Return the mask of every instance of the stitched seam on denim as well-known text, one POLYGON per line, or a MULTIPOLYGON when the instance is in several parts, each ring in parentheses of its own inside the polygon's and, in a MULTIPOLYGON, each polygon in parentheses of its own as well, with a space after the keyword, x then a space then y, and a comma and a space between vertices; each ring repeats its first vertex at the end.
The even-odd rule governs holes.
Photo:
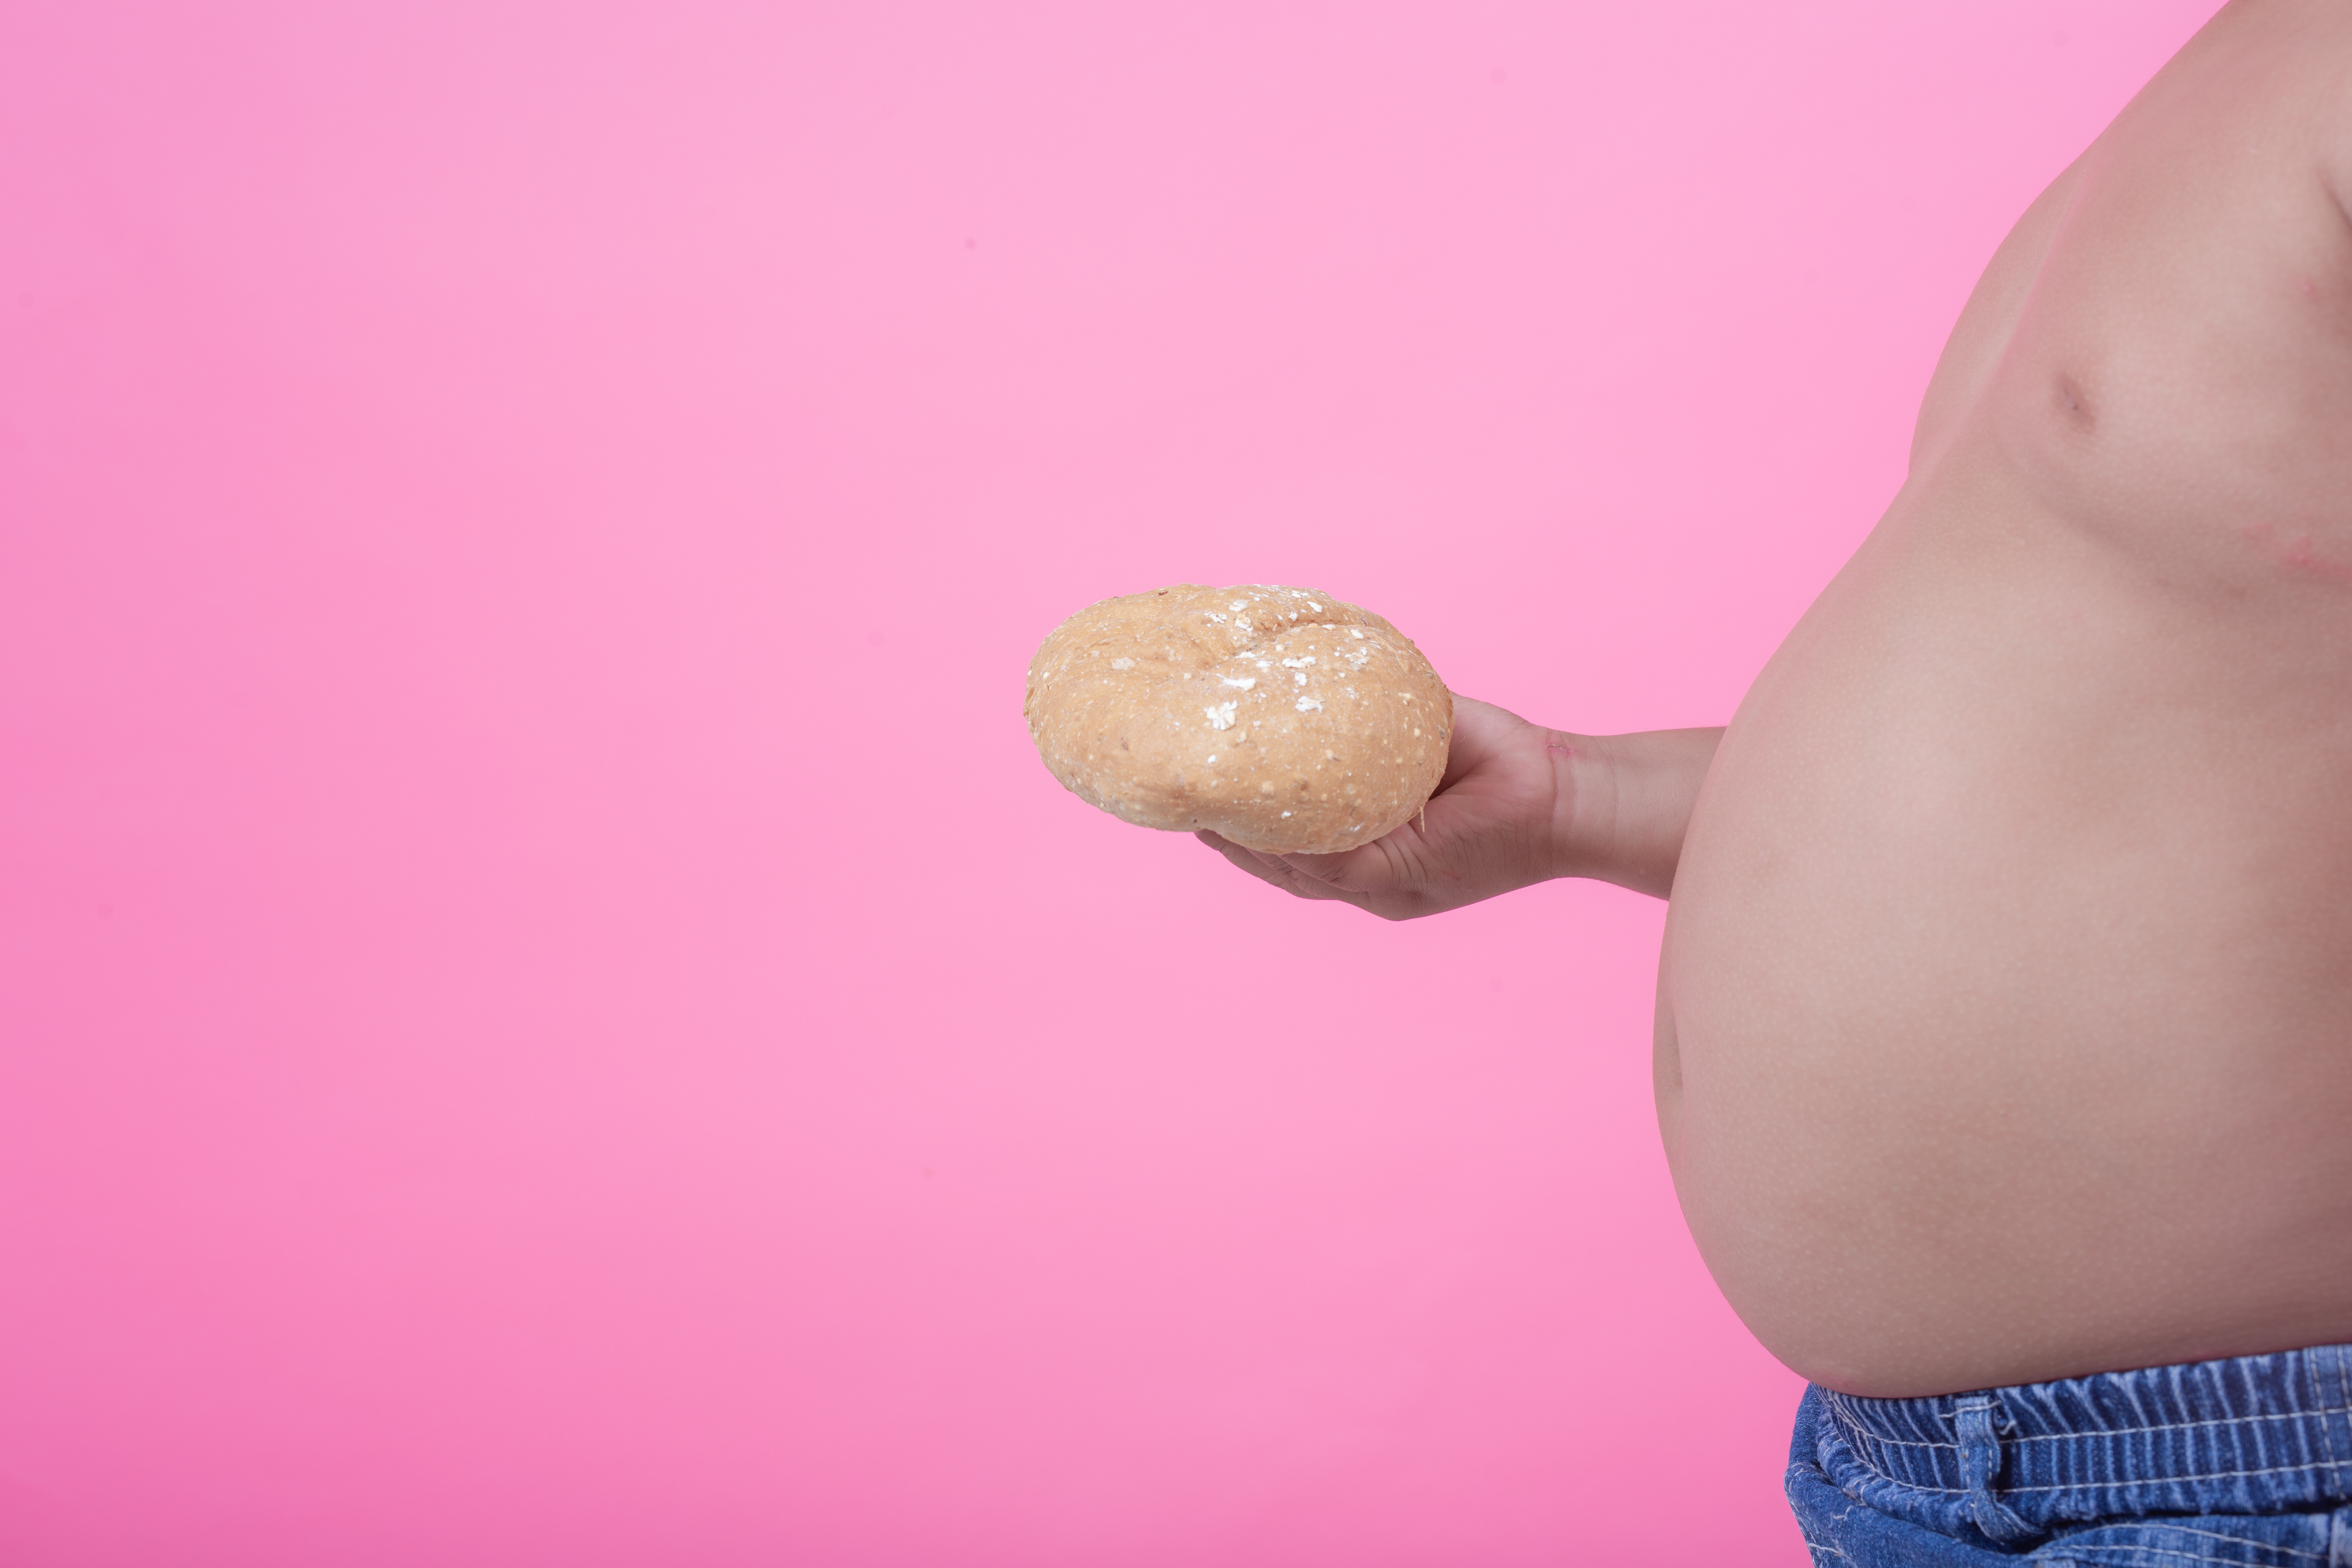
POLYGON ((2066 1546, 2063 1550, 2067 1554, 2103 1552, 2132 1552, 2145 1554, 2143 1559, 2157 1558, 2189 1563, 2209 1564, 2223 1564, 2227 1568, 2248 1568, 2247 1559, 2242 1556, 2221 1557, 2204 1553, 2183 1552, 2138 1544, 2089 1544, 2066 1546))
MULTIPOLYGON (((2132 1522, 2174 1533, 2239 1545, 2258 1547, 2289 1555, 2324 1561, 2327 1553, 2311 1552, 2258 1539, 2239 1537, 2215 1531, 2199 1530, 2168 1522, 2159 1516, 2132 1522)), ((2108 1545, 2093 1542, 2078 1547, 2069 1547, 2074 1550, 2123 1550, 2138 1548, 2128 1544, 2108 1545)), ((2063 1542, 2055 1544, 2067 1545, 2063 1542)))
MULTIPOLYGON (((2154 1556, 2176 1556, 2186 1563, 2231 1563, 2236 1568, 2247 1568, 2245 1556, 2210 1556, 2202 1552, 2175 1552, 2169 1547, 2153 1547, 2132 1539, 2130 1542, 2087 1542, 2082 1545, 2072 1542, 2053 1542, 2063 1552, 2138 1552, 2154 1556)), ((2267 1552, 2282 1552, 2288 1556, 2305 1556, 2313 1561, 2327 1561, 2315 1552, 2303 1552, 2265 1540, 2239 1540, 2236 1535, 2218 1535, 2217 1540, 2224 1540, 2236 1547, 2262 1547, 2267 1552)), ((2204 1535, 2204 1531, 2189 1531, 2189 1535, 2204 1535)))
MULTIPOLYGON (((2340 1490, 2342 1485, 2342 1471, 2345 1460, 2338 1453, 2332 1422, 2322 1422, 2322 1436, 2332 1469, 2331 1485, 2340 1490)), ((2315 1398, 2325 1398, 2319 1387, 2317 1363, 2320 1352, 2314 1348, 2304 1352, 2305 1366, 2315 1398)), ((2347 1392, 2344 1386, 2344 1358, 2341 1347, 2334 1347, 2338 1396, 2343 1397, 2347 1392)), ((2352 1405, 2352 1400, 2347 1400, 2347 1405, 2352 1405)))
POLYGON ((2263 1468, 2188 1474, 2154 1476, 2116 1482, 2078 1482, 2044 1484, 2000 1489, 2009 1492, 2035 1491, 2087 1491, 2105 1489, 2136 1489, 2203 1480, 2222 1480, 2294 1473, 2315 1474, 2326 1467, 2315 1463, 2307 1462, 2263 1468))
MULTIPOLYGON (((2309 1473, 2324 1468, 2318 1465, 2306 1463, 2259 1468, 2179 1475, 2168 1475, 2120 1481, 2080 1481, 1997 1488, 1994 1495, 2004 1496, 2031 1492, 2071 1492, 2092 1493, 2137 1490, 2195 1481, 2231 1479, 2299 1472, 2309 1473)), ((1968 1496, 1969 1489, 1939 1487, 1887 1477, 1877 1477, 1882 1484, 1907 1490, 1957 1497, 1968 1496)))
MULTIPOLYGON (((2228 1417, 2210 1420, 2125 1427, 2103 1427, 2083 1432, 2002 1437, 2004 1448, 2011 1444, 2070 1442, 2234 1426, 2254 1422, 2317 1419, 2338 1415, 2352 1415, 2352 1404, 2305 1411, 2228 1417)), ((1880 1447, 1958 1451, 1959 1444, 1901 1439, 1883 1436, 1865 1429, 1857 1435, 1880 1447)))

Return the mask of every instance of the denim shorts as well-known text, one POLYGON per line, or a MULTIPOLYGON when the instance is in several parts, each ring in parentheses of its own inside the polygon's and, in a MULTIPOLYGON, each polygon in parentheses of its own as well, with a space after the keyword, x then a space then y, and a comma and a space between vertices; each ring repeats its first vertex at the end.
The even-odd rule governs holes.
POLYGON ((1816 1568, 1959 1568, 2020 1562, 2081 1568, 2352 1568, 2352 1346, 2337 1345, 1916 1399, 1866 1399, 1811 1386, 1801 1401, 1785 1486, 1816 1568))

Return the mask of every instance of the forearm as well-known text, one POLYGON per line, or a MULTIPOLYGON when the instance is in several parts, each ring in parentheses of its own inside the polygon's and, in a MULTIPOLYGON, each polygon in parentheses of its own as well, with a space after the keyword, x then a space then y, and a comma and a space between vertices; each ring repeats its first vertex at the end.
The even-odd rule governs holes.
POLYGON ((1662 898, 1671 891, 1687 824, 1722 731, 1709 727, 1595 737, 1552 732, 1547 745, 1558 783, 1553 834, 1557 874, 1602 880, 1662 898))

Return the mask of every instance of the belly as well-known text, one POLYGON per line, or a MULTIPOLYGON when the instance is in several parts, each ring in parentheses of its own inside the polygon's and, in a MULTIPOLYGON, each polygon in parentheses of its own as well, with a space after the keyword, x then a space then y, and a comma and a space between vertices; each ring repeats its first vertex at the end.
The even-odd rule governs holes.
POLYGON ((1693 820, 1675 888, 1662 970, 1658 1079, 1662 1127, 1691 1230, 1730 1301, 1767 1346, 1800 1373, 1853 1394, 1902 1396, 2352 1339, 2352 658, 2341 657, 2352 597, 2305 577, 2265 587, 2186 584, 2000 495, 1948 493, 1901 501, 1761 675, 1723 741, 1693 820))

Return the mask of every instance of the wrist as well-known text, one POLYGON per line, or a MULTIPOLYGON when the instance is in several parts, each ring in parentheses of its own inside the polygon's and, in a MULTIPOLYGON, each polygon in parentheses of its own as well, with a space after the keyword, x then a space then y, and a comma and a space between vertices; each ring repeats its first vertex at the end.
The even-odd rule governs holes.
POLYGON ((1602 880, 1664 899, 1671 891, 1686 826, 1721 730, 1664 731, 1601 738, 1548 731, 1545 752, 1554 769, 1555 802, 1551 852, 1553 874, 1602 880))
POLYGON ((1617 789, 1616 759, 1602 738, 1548 730, 1543 736, 1546 759, 1553 773, 1553 808, 1547 847, 1549 876, 1606 879, 1613 831, 1617 789))

